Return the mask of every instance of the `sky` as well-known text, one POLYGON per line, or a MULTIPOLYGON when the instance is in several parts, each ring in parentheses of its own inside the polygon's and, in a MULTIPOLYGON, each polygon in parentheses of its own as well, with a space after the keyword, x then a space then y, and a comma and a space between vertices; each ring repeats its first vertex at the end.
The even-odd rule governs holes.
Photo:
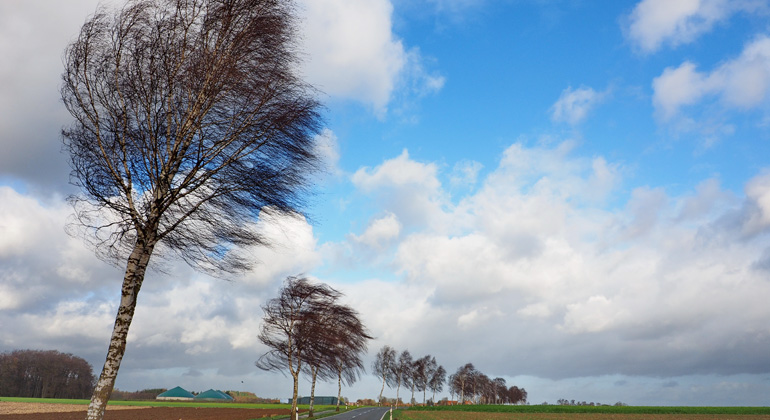
MULTIPOLYGON (((256 225, 277 246, 252 250, 259 266, 231 281, 208 277, 175 260, 156 265, 145 279, 117 383, 122 390, 181 386, 189 390, 232 389, 285 399, 291 395, 290 377, 258 370, 253 364, 266 349, 258 340, 263 304, 277 294, 286 276, 304 275, 339 289, 374 335, 364 362, 368 365, 382 345, 434 357, 450 374, 469 361, 484 373, 526 389, 533 404, 561 399, 637 405, 770 405, 770 64, 770 3, 756 0, 598 1, 536 0, 301 0, 302 75, 322 92, 325 126, 316 143, 327 169, 316 175, 306 217, 260 220, 256 225)), ((0 252, 0 353, 17 349, 53 349, 83 357, 100 371, 117 309, 123 269, 101 262, 81 239, 64 231, 72 212, 65 197, 75 193, 59 133, 71 121, 58 96, 63 50, 97 6, 97 0, 4 0, 0 2, 0 252)), ((369 373, 342 394, 352 399, 377 397, 382 384, 369 373)), ((318 385, 317 395, 336 395, 336 382, 318 385)), ((299 394, 309 395, 310 383, 302 380, 299 394)))

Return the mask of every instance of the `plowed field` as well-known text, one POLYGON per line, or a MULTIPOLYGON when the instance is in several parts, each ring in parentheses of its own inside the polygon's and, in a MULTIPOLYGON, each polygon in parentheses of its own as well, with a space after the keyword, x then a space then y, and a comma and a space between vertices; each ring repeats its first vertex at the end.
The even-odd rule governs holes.
MULTIPOLYGON (((109 406, 105 416, 105 420, 248 420, 280 415, 289 415, 289 409, 249 409, 237 408, 145 407, 109 406)), ((83 405, 55 404, 37 404, 6 402, 0 402, 0 420, 83 420, 87 407, 83 405)))

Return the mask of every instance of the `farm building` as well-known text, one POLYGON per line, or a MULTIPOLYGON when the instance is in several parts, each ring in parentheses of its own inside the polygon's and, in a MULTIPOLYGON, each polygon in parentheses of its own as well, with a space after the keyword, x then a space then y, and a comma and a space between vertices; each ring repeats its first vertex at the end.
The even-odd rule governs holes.
POLYGON ((181 387, 178 386, 168 390, 160 394, 155 398, 158 400, 169 400, 188 401, 192 401, 195 397, 194 395, 181 387))
POLYGON ((230 402, 234 401, 234 398, 227 394, 221 391, 210 389, 194 397, 195 401, 209 401, 226 402, 230 402))
MULTIPOLYGON (((337 397, 325 396, 314 396, 314 404, 321 405, 337 405, 337 397)), ((310 397, 298 397, 298 404, 303 405, 310 405, 310 397)), ((289 403, 291 403, 291 399, 289 399, 289 403)))

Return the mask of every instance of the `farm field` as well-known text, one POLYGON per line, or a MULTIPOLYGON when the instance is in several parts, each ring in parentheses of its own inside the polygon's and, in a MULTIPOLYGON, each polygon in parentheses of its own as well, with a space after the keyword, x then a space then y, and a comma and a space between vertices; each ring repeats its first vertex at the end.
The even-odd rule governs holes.
MULTIPOLYGON (((226 403, 197 403, 142 401, 113 401, 108 404, 105 420, 175 420, 179 419, 192 420, 247 420, 278 417, 288 417, 290 410, 290 406, 285 404, 248 404, 226 403)), ((0 420, 82 420, 88 404, 88 400, 69 400, 18 398, 8 398, 2 397, 0 401, 0 420)), ((329 406, 320 406, 315 409, 321 411, 329 406)), ((306 411, 308 407, 301 407, 301 412, 306 411)))
POLYGON ((394 411, 393 420, 582 420, 709 420, 724 419, 747 420, 770 420, 770 407, 601 407, 549 406, 457 406, 455 407, 440 407, 418 408, 394 411))

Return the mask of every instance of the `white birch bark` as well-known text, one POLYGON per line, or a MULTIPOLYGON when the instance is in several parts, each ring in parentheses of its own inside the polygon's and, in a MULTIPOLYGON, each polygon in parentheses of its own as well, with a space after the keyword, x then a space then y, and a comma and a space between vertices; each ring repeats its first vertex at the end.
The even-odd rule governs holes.
POLYGON ((112 393, 120 365, 125 352, 127 336, 134 314, 137 302, 137 297, 142 284, 147 267, 154 248, 154 244, 148 244, 144 241, 138 241, 128 259, 122 289, 121 298, 105 363, 95 388, 87 411, 86 420, 103 420, 106 407, 112 393))

